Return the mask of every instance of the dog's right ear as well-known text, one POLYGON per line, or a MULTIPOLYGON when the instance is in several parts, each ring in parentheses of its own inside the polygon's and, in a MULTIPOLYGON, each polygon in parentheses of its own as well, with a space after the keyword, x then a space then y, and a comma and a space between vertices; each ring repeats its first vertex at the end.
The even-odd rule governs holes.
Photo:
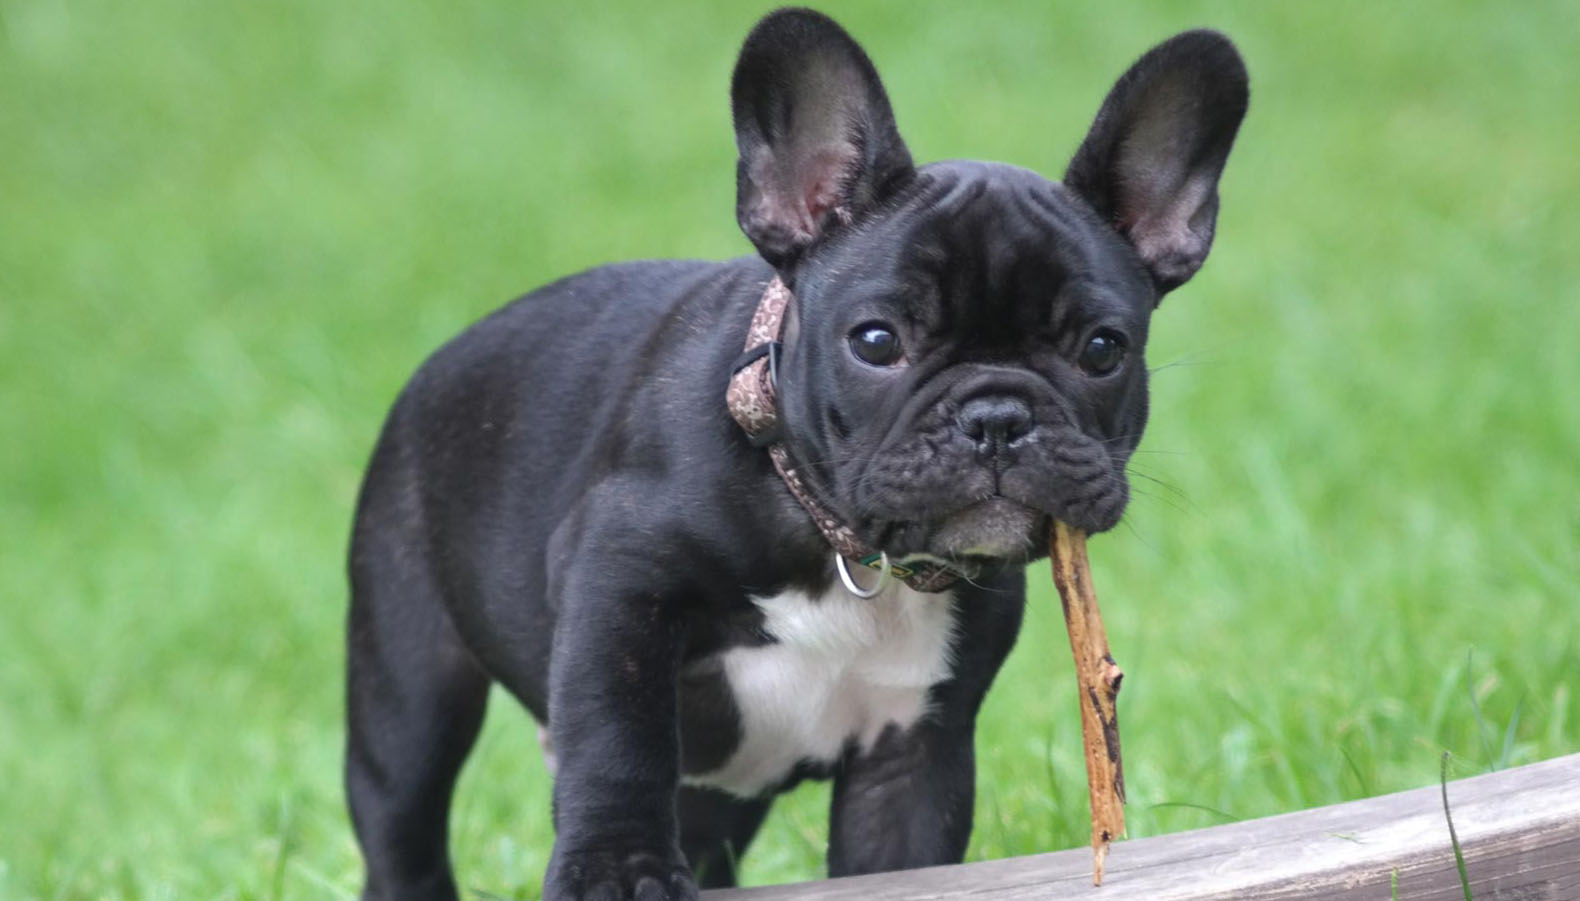
POLYGON ((915 174, 911 157, 897 130, 887 96, 872 63, 858 44, 834 20, 811 10, 790 8, 773 12, 760 21, 746 39, 732 77, 732 107, 739 157, 737 168, 737 220, 764 259, 784 274, 809 247, 830 233, 856 221, 915 174))

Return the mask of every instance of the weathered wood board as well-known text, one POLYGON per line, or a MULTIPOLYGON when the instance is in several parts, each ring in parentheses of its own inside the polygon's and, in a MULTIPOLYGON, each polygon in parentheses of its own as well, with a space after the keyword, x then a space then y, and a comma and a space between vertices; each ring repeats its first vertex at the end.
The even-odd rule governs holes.
MULTIPOLYGON (((1051 901, 1075 897, 1112 901, 1204 901, 1208 899, 1390 899, 1390 875, 1397 870, 1399 899, 1463 900, 1438 786, 1224 826, 1115 843, 1102 887, 1091 886, 1091 854, 1088 848, 1010 859, 808 883, 704 893, 705 901, 885 901, 962 898, 978 901, 1051 901)), ((1448 783, 1448 794, 1455 827, 1465 854, 1472 890, 1477 901, 1575 901, 1580 898, 1580 753, 1565 757, 1448 783)))

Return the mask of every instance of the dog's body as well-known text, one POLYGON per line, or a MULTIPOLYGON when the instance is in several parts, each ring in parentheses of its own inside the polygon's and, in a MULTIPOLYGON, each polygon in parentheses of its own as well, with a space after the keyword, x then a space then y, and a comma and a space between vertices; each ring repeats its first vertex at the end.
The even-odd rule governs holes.
POLYGON ((1200 265, 1211 239, 1218 178, 1245 106, 1245 75, 1231 44, 1211 33, 1186 34, 1148 54, 1114 90, 1061 186, 1014 167, 973 162, 912 166, 870 62, 832 21, 793 9, 765 18, 744 47, 733 90, 741 162, 739 219, 762 256, 729 262, 650 262, 608 266, 549 285, 484 320, 431 358, 397 401, 370 464, 353 537, 347 780, 372 897, 453 896, 444 828, 453 780, 481 724, 488 684, 501 682, 541 723, 555 780, 556 841, 546 898, 690 898, 696 883, 725 886, 775 794, 807 776, 835 779, 828 866, 832 875, 959 861, 970 835, 974 717, 1020 626, 1026 562, 1040 555, 1054 517, 1096 532, 1117 523, 1126 499, 1124 467, 1147 417, 1142 349, 1152 306, 1200 265), (775 368, 782 447, 817 500, 887 561, 944 565, 963 577, 945 590, 920 590, 892 579, 874 598, 859 598, 837 578, 830 543, 770 460, 725 411, 724 396, 760 298, 777 277, 796 293, 775 368))

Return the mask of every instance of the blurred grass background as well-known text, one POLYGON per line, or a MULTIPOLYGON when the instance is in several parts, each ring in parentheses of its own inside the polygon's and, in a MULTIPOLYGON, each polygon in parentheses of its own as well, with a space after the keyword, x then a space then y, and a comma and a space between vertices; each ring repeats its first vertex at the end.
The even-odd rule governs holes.
MULTIPOLYGON (((568 271, 626 257, 739 255, 725 86, 737 44, 766 5, 723 3, 266 2, 0 0, 0 730, 0 897, 350 897, 360 876, 339 787, 344 542, 359 472, 392 395, 426 352, 505 299, 568 271)), ((1124 711, 1132 835, 1151 835, 1432 783, 1440 749, 1454 751, 1458 776, 1580 750, 1580 310, 1579 16, 1573 3, 1044 4, 996 3, 828 4, 877 60, 917 158, 988 157, 1059 174, 1111 81, 1147 46, 1186 26, 1215 25, 1239 41, 1253 74, 1253 106, 1226 177, 1217 249, 1203 274, 1165 302, 1154 328, 1155 409, 1127 525, 1092 544, 1114 650, 1129 671, 1124 711)), ((1039 568, 1028 629, 982 715, 975 860, 1084 844, 1085 789, 1067 648, 1048 579, 1039 568)), ((500 697, 457 797, 452 837, 462 885, 494 895, 534 896, 549 847, 548 780, 521 710, 500 697)), ((780 805, 747 863, 749 883, 819 876, 827 789, 810 787, 780 805)))

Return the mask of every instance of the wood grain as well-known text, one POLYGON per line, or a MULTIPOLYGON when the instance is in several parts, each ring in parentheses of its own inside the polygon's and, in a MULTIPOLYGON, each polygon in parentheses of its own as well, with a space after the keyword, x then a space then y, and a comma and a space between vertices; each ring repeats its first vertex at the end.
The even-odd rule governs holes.
MULTIPOLYGON (((1111 860, 1103 887, 1094 889, 1089 880, 1090 852, 1084 848, 1019 858, 782 886, 704 893, 706 901, 887 901, 968 897, 974 901, 1044 901, 1067 898, 1099 898, 1105 901, 1207 901, 1211 899, 1389 899, 1390 874, 1398 871, 1399 897, 1411 901, 1463 901, 1437 783, 1416 790, 1224 826, 1125 842, 1125 853, 1111 860)), ((1448 795, 1477 901, 1573 901, 1580 898, 1580 754, 1449 783, 1448 795)), ((1422 754, 1423 782, 1436 772, 1436 755, 1422 754)))

